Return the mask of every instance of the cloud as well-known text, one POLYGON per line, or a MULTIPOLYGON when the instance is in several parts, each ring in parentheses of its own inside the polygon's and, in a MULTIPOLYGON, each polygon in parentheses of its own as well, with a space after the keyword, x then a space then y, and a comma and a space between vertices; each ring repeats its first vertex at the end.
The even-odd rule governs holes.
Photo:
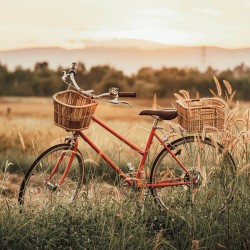
POLYGON ((192 8, 192 11, 195 12, 202 14, 208 15, 211 16, 219 16, 223 13, 219 10, 214 8, 198 7, 196 7, 192 8))

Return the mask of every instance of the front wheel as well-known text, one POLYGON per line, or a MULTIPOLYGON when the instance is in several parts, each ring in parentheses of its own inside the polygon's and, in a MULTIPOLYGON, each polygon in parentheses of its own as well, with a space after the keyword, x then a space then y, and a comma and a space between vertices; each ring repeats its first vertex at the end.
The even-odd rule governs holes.
POLYGON ((161 208, 167 211, 177 212, 179 210, 191 205, 202 212, 216 211, 222 212, 231 201, 235 190, 235 172, 236 168, 234 160, 228 152, 224 152, 223 148, 220 144, 212 142, 209 138, 202 139, 200 136, 189 136, 174 141, 168 146, 171 150, 188 171, 188 173, 176 162, 168 151, 164 148, 158 155, 153 164, 150 177, 151 184, 154 184, 151 191, 155 201, 161 208), (162 187, 156 187, 160 182, 162 187), (184 186, 182 183, 186 183, 184 186))
POLYGON ((28 209, 33 209, 37 210, 49 205, 54 205, 60 203, 65 203, 67 204, 73 202, 76 198, 83 181, 84 171, 83 159, 79 151, 72 151, 70 144, 59 144, 52 147, 42 153, 31 165, 24 178, 21 185, 18 198, 18 202, 21 207, 21 211, 28 209), (69 162, 71 162, 69 170, 62 184, 59 187, 59 182, 69 162))

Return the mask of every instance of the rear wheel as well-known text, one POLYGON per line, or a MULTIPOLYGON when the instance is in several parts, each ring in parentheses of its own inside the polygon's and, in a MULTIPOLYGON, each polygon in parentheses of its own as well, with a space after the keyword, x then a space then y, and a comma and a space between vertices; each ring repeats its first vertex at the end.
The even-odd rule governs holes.
POLYGON ((150 177, 150 182, 153 184, 170 182, 174 183, 181 182, 190 182, 186 185, 176 185, 151 189, 155 201, 163 210, 176 212, 184 207, 188 205, 193 205, 202 212, 217 211, 223 211, 231 201, 235 190, 235 173, 236 167, 233 159, 228 152, 224 153, 221 145, 214 143, 208 138, 202 141, 201 137, 191 136, 179 139, 170 144, 169 147, 183 164, 188 171, 188 173, 185 172, 165 148, 160 152, 153 164, 150 177))
POLYGON ((75 200, 83 182, 84 170, 83 160, 79 151, 73 152, 70 145, 66 144, 59 144, 50 148, 41 154, 33 163, 30 167, 23 180, 20 188, 18 200, 21 210, 25 209, 39 209, 50 205, 54 205, 58 203, 64 203, 68 204, 73 202, 75 200), (72 162, 68 173, 62 184, 59 187, 58 184, 71 158, 72 162), (51 173, 58 162, 58 167, 53 176, 48 180, 51 173))

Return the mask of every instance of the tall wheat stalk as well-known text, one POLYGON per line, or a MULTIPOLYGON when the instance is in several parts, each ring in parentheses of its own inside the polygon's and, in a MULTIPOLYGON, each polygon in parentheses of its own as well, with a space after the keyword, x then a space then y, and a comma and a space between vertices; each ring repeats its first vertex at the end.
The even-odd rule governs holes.
MULTIPOLYGON (((223 80, 223 87, 219 80, 214 76, 213 78, 216 86, 216 90, 209 89, 213 97, 219 99, 224 105, 223 111, 225 112, 225 118, 223 128, 219 129, 215 127, 209 126, 204 126, 202 134, 203 139, 207 136, 210 138, 214 145, 217 145, 216 141, 224 146, 223 153, 230 152, 237 159, 238 175, 245 171, 249 169, 248 165, 250 160, 249 146, 250 138, 250 109, 247 109, 241 117, 240 115, 239 108, 240 106, 238 100, 233 108, 233 99, 235 96, 236 92, 228 81, 223 80), (222 94, 225 93, 225 96, 222 94), (209 133, 214 132, 216 133, 209 133)), ((173 95, 185 106, 190 98, 188 91, 181 90, 173 95)), ((177 130, 177 126, 174 126, 168 122, 169 125, 176 128, 177 130)))

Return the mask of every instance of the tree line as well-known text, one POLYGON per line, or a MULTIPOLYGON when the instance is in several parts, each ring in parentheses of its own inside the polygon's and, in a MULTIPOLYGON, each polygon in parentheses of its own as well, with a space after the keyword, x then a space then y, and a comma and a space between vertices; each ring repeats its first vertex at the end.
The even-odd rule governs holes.
MULTIPOLYGON (((236 99, 250 100, 250 67, 243 64, 237 66, 233 69, 228 69, 223 71, 219 71, 209 66, 205 72, 200 71, 196 68, 187 68, 165 67, 158 69, 154 69, 150 67, 144 67, 140 69, 135 73, 131 75, 127 75, 122 71, 107 65, 92 66, 88 71, 82 62, 78 62, 76 79, 82 89, 94 89, 96 94, 106 92, 111 87, 118 87, 120 91, 136 91, 138 96, 142 98, 151 97, 155 94, 159 97, 172 97, 174 92, 177 92, 182 89, 190 91, 191 96, 195 97, 198 92, 201 97, 212 96, 208 89, 215 89, 213 78, 214 75, 220 80, 226 80, 231 83, 234 90, 236 90, 236 99)), ((10 71, 6 65, 0 64, 0 96, 50 96, 59 91, 65 90, 68 87, 61 80, 63 70, 69 71, 59 66, 56 70, 50 68, 48 62, 39 62, 35 64, 33 69, 25 69, 19 66, 10 71)))

